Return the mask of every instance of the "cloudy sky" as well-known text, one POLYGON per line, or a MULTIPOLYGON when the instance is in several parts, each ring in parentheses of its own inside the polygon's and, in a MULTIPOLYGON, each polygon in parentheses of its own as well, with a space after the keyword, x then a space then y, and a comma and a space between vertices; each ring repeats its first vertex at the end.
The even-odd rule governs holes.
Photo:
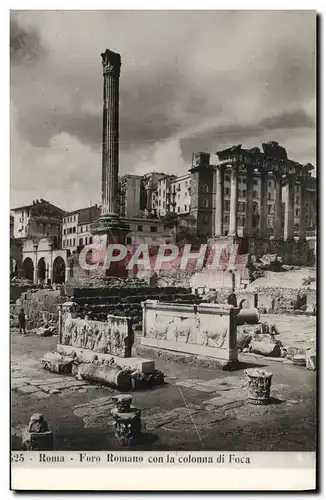
POLYGON ((287 148, 289 157, 297 161, 315 163, 315 13, 307 11, 232 11, 23 11, 13 11, 11 17, 10 40, 11 44, 11 207, 18 206, 42 197, 67 210, 80 208, 100 201, 102 102, 102 69, 100 53, 107 48, 122 54, 122 69, 120 83, 120 173, 144 173, 152 170, 182 174, 190 167, 192 151, 205 151, 213 153, 219 149, 238 143, 250 147, 275 139, 287 148))

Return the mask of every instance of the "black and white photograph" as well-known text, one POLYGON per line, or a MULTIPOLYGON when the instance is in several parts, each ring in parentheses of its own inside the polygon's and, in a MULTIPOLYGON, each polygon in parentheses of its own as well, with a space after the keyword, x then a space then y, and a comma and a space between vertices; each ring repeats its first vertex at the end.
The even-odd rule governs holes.
POLYGON ((313 10, 12 10, 10 14, 10 309, 11 469, 56 467, 58 489, 66 487, 59 479, 64 466, 80 467, 80 475, 92 474, 91 462, 103 462, 108 466, 143 464, 150 467, 214 466, 219 474, 235 466, 244 470, 263 467, 259 452, 269 452, 275 468, 298 467, 297 480, 307 467, 315 470, 317 423, 316 399, 317 231, 318 214, 316 133, 317 13, 313 10))

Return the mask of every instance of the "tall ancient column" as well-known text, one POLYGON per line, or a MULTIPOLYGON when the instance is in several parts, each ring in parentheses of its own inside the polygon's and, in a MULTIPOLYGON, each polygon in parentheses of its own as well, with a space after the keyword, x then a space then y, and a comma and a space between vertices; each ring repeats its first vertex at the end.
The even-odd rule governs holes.
POLYGON ((117 207, 118 195, 119 151, 119 81, 121 65, 121 59, 120 55, 107 49, 104 53, 101 54, 102 59, 104 83, 103 88, 103 128, 102 151, 102 215, 114 216, 118 216, 118 205, 117 207))
POLYGON ((218 237, 223 235, 223 219, 224 197, 224 166, 216 166, 216 192, 215 215, 215 236, 218 237))
POLYGON ((253 167, 248 165, 247 170, 247 186, 246 209, 246 213, 244 233, 245 235, 250 236, 252 232, 252 227, 253 205, 253 167))
POLYGON ((261 171, 261 175, 260 198, 260 207, 259 228, 260 236, 264 237, 267 236, 267 223, 266 225, 267 219, 267 183, 268 177, 267 172, 262 169, 261 171))
POLYGON ((300 181, 300 212, 299 217, 300 215, 299 230, 299 240, 305 240, 306 235, 305 230, 305 218, 306 212, 305 208, 306 202, 306 189, 305 178, 301 178, 300 181))
POLYGON ((293 174, 288 175, 288 179, 287 194, 285 202, 285 209, 284 232, 284 240, 292 240, 294 236, 294 209, 295 187, 295 178, 293 174))
POLYGON ((228 236, 237 237, 237 222, 238 188, 238 165, 232 165, 231 178, 230 202, 230 222, 229 227, 228 236))
POLYGON ((275 172, 275 199, 274 222, 274 240, 278 240, 282 239, 282 195, 281 176, 281 172, 275 172))

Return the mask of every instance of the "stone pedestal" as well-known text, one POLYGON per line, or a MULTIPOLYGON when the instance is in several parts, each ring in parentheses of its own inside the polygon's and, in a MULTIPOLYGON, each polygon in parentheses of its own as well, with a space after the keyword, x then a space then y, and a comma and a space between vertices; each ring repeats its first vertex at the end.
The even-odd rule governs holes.
POLYGON ((262 370, 254 369, 246 369, 244 373, 248 383, 248 399, 250 403, 258 405, 267 404, 270 402, 270 392, 272 376, 274 374, 262 370))
POLYGON ((116 403, 117 407, 111 410, 111 414, 114 419, 114 433, 117 439, 122 446, 132 446, 139 438, 141 431, 141 413, 139 408, 131 407, 132 396, 128 395, 117 395, 112 398, 116 403))
POLYGON ((30 420, 29 424, 27 428, 23 430, 22 437, 22 450, 27 451, 52 451, 54 442, 53 439, 53 434, 50 430, 47 423, 42 414, 33 414, 30 420))

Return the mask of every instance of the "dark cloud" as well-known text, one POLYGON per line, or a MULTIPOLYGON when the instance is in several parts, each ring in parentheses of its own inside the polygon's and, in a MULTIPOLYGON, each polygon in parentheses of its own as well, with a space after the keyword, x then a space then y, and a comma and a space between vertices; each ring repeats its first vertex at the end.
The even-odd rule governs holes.
POLYGON ((41 43, 39 34, 36 28, 25 29, 13 16, 11 16, 10 23, 10 55, 12 64, 20 64, 23 62, 30 62, 45 56, 46 52, 45 48, 41 43))

